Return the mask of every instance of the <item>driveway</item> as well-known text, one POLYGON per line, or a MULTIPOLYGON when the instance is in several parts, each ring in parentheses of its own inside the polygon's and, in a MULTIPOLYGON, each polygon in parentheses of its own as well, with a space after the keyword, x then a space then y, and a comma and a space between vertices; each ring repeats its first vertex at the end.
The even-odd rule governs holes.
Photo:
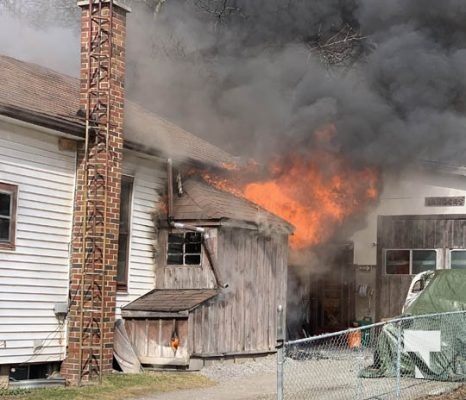
POLYGON ((228 361, 215 363, 202 369, 201 373, 217 383, 215 386, 204 388, 179 391, 145 396, 137 399, 138 400, 195 400, 199 399, 206 400, 271 400, 276 398, 276 355, 269 356, 256 358, 254 361, 246 361, 236 360, 236 362, 228 361))
POLYGON ((237 378, 221 382, 214 386, 207 388, 187 390, 151 395, 140 398, 137 400, 195 400, 199 399, 206 400, 271 400, 276 398, 276 376, 271 373, 258 373, 247 377, 237 378))

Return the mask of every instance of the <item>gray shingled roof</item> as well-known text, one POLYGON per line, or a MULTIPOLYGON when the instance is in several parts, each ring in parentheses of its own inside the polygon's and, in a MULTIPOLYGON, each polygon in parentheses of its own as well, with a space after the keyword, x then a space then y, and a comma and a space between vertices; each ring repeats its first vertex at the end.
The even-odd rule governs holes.
POLYGON ((218 291, 214 289, 154 289, 130 303, 122 308, 123 311, 141 311, 164 312, 172 312, 189 311, 216 295, 218 291))
POLYGON ((230 193, 219 190, 209 185, 202 180, 191 178, 183 183, 183 196, 174 196, 174 205, 173 216, 175 220, 184 221, 188 221, 229 220, 240 221, 252 223, 259 227, 276 228, 287 233, 293 233, 294 227, 286 221, 243 198, 235 196, 230 193))
MULTIPOLYGON (((79 108, 79 79, 71 77, 38 65, 17 60, 0 54, 0 114, 45 126, 63 130, 68 133, 83 134, 83 124, 75 115, 79 108)), ((220 167, 227 163, 234 163, 236 159, 226 152, 153 113, 133 102, 125 101, 125 140, 148 152, 153 151, 160 155, 173 158, 180 161, 187 159, 193 161, 220 167)))

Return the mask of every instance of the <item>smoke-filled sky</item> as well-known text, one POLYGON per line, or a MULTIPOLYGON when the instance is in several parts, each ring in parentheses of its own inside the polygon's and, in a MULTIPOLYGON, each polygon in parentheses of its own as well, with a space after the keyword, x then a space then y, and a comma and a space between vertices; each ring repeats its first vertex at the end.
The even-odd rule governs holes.
MULTIPOLYGON (((236 154, 255 157, 262 160, 291 148, 317 147, 315 130, 328 123, 335 124, 337 133, 325 144, 351 157, 354 161, 392 167, 421 158, 460 163, 465 149, 466 67, 466 3, 461 0, 287 0, 165 0, 157 16, 141 3, 133 2, 133 11, 128 17, 128 65, 127 88, 130 97, 191 131, 236 154), (329 59, 342 58, 337 65, 329 64, 329 59)), ((34 12, 8 13, 0 0, 0 52, 43 64, 76 75, 78 59, 77 17, 75 26, 67 19, 51 17, 55 12, 43 12, 38 20, 34 12), (19 24, 18 14, 26 15, 19 24)), ((53 0, 28 1, 30 9, 44 4, 47 10, 53 0)))

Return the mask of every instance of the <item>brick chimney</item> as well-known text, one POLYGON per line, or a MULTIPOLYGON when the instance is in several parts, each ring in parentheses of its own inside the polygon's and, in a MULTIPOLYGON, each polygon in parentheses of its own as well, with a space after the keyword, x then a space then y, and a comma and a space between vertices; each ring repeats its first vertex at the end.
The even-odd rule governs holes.
POLYGON ((61 373, 72 384, 79 384, 100 378, 112 370, 113 348, 113 332, 115 319, 119 216, 122 162, 125 62, 126 16, 129 9, 119 0, 82 0, 77 3, 82 8, 81 23, 80 115, 85 115, 90 128, 87 129, 88 145, 83 144, 78 151, 76 189, 72 236, 67 349, 66 358, 62 364, 61 373))

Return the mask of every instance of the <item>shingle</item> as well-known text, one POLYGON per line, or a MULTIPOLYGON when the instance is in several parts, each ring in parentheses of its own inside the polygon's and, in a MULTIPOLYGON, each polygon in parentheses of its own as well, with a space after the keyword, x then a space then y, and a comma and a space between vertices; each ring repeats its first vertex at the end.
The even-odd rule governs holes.
MULTIPOLYGON (((56 72, 38 65, 17 60, 0 54, 0 109, 12 111, 31 113, 52 121, 64 121, 84 130, 82 121, 76 116, 79 108, 79 79, 56 72)), ((228 153, 153 113, 132 101, 126 100, 125 105, 125 119, 124 128, 126 140, 141 146, 147 150, 155 150, 165 156, 180 161, 189 160, 219 167, 227 164, 235 163, 236 159, 228 153)))
POLYGON ((196 220, 201 221, 227 219, 252 223, 258 226, 265 225, 271 227, 276 227, 291 233, 294 228, 286 221, 260 207, 244 198, 236 196, 228 192, 219 190, 209 185, 200 179, 191 178, 183 183, 183 195, 174 197, 174 214, 173 216, 175 220, 196 220))
POLYGON ((218 292, 214 289, 154 289, 132 302, 121 308, 125 311, 141 311, 164 312, 172 312, 189 311, 211 298, 215 296, 218 292))

